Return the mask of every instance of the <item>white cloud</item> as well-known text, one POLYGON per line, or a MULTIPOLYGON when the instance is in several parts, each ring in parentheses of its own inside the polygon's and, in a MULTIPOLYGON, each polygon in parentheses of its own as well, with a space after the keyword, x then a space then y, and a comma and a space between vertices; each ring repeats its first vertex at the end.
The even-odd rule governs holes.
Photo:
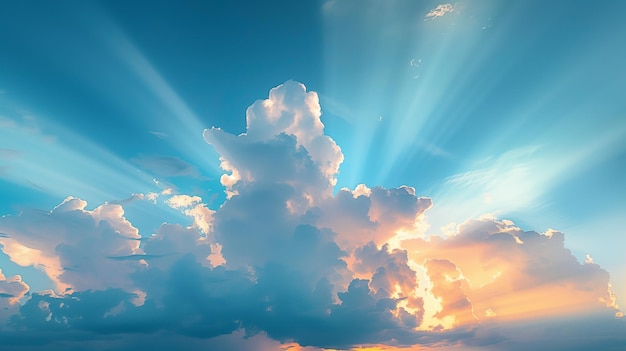
POLYGON ((190 207, 202 202, 202 198, 198 196, 191 196, 182 194, 184 195, 175 195, 166 200, 166 204, 175 209, 180 209, 190 207))
POLYGON ((443 307, 440 314, 454 306, 451 314, 457 323, 464 324, 469 320, 479 320, 490 310, 500 321, 541 318, 555 316, 576 316, 600 313, 618 313, 610 288, 608 272, 590 262, 582 264, 564 247, 564 234, 553 230, 545 234, 522 230, 511 221, 485 218, 469 221, 459 226, 457 234, 446 239, 435 237, 428 239, 411 239, 402 243, 407 248, 411 259, 418 263, 424 262, 433 285, 432 293, 442 299, 443 307), (467 314, 473 310, 474 316, 468 314, 464 317, 455 309, 463 305, 467 314), (457 286, 441 289, 442 284, 453 284, 457 286), (467 299, 467 303, 459 303, 462 299, 467 299))
MULTIPOLYGON (((165 204, 193 218, 192 226, 164 222, 154 233, 141 233, 125 216, 123 205, 106 203, 88 211, 86 201, 70 196, 51 211, 30 211, 0 218, 2 250, 19 265, 39 267, 58 284, 56 294, 33 293, 13 320, 14 327, 40 337, 41 344, 48 347, 87 340, 76 347, 90 349, 107 335, 115 334, 116 346, 154 344, 154 335, 169 340, 185 340, 186 345, 216 345, 249 348, 246 342, 230 341, 229 336, 249 332, 248 336, 271 349, 277 342, 340 349, 369 344, 400 346, 419 344, 463 346, 478 342, 504 348, 526 327, 516 323, 523 319, 534 326, 539 318, 600 316, 602 326, 612 326, 617 309, 608 281, 608 273, 593 262, 579 263, 564 246, 564 235, 556 230, 543 234, 523 231, 511 221, 486 217, 447 227, 451 236, 424 238, 423 219, 433 204, 430 198, 420 197, 410 185, 391 189, 361 185, 334 193, 335 179, 344 156, 334 141, 325 134, 317 95, 294 81, 272 89, 268 99, 258 101, 247 110, 247 132, 236 136, 216 128, 204 131, 204 138, 219 152, 226 175, 221 179, 230 195, 218 209, 210 210, 200 197, 166 191, 142 195, 151 202, 165 195, 165 204)), ((469 174, 449 180, 458 183, 489 183, 490 174, 469 174)), ((16 277, 5 279, 17 293, 7 292, 5 297, 24 296, 28 287, 16 277)))
POLYGON ((67 288, 82 289, 101 289, 115 287, 129 287, 129 274, 134 269, 127 264, 109 260, 108 256, 123 256, 138 253, 140 236, 137 229, 125 219, 123 207, 118 204, 103 204, 92 211, 86 210, 87 203, 79 198, 69 197, 49 212, 31 210, 25 211, 16 216, 5 216, 0 219, 0 232, 7 233, 8 237, 0 239, 2 250, 14 262, 23 266, 33 266, 42 270, 56 283, 58 291, 62 292, 67 288))
POLYGON ((202 198, 198 196, 191 196, 182 194, 172 196, 165 201, 167 205, 175 209, 182 210, 184 214, 193 218, 194 220, 193 226, 206 235, 208 235, 210 231, 212 223, 212 216, 216 212, 206 207, 206 204, 202 203, 202 198))
POLYGON ((449 3, 445 3, 447 4, 439 4, 436 8, 432 9, 426 14, 426 18, 430 18, 432 19, 444 16, 445 15, 454 11, 455 10, 455 6, 449 3))
POLYGON ((20 306, 19 302, 26 294, 29 290, 29 286, 23 281, 20 275, 15 275, 8 278, 3 274, 0 268, 0 322, 6 322, 7 317, 17 312, 17 308, 20 306))

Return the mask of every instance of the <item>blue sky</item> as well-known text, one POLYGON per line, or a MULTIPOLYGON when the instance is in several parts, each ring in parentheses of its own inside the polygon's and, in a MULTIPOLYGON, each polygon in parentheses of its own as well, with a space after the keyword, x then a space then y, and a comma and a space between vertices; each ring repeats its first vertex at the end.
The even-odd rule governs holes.
MULTIPOLYGON (((623 14, 626 4, 619 1, 464 1, 453 3, 430 1, 186 1, 0 1, 0 208, 3 250, 0 267, 8 283, 18 273, 29 287, 22 295, 2 290, 11 308, 30 322, 27 306, 53 297, 37 293, 52 288, 57 299, 90 291, 137 293, 158 304, 157 273, 139 278, 135 264, 145 254, 146 266, 166 272, 183 269, 214 280, 246 267, 273 272, 270 258, 253 253, 265 244, 238 232, 245 230, 269 237, 268 254, 277 248, 297 253, 303 225, 314 227, 319 241, 329 240, 344 256, 317 242, 319 253, 343 262, 303 274, 305 254, 284 259, 299 273, 330 282, 339 324, 351 321, 341 308, 362 287, 357 279, 368 279, 370 296, 376 295, 375 266, 354 266, 368 245, 341 231, 352 226, 369 234, 378 250, 406 250, 409 259, 403 265, 417 273, 445 311, 445 294, 437 286, 435 257, 410 256, 421 250, 401 241, 426 238, 421 245, 441 255, 454 253, 455 238, 468 234, 474 220, 489 222, 523 243, 522 228, 546 240, 554 230, 564 232, 564 242, 553 257, 570 253, 582 268, 587 264, 609 274, 617 305, 626 306, 626 260, 622 254, 626 223, 626 81, 623 14), (110 261, 96 261, 73 272, 66 263, 78 258, 64 247, 88 248, 70 233, 91 220, 108 222, 114 232, 136 242, 105 256, 125 266, 126 279, 102 278, 102 284, 81 284, 80 274, 93 277, 108 269, 110 261), (214 245, 220 246, 226 263, 203 271, 188 261, 173 262, 149 238, 163 238, 178 230, 196 237, 196 246, 179 249, 198 259, 202 254, 219 256, 214 245), (261 215, 241 216, 274 201, 287 205, 289 216, 268 205, 267 218, 283 219, 303 211, 299 220, 286 220, 274 230, 292 233, 274 240, 261 215), (276 104, 293 117, 276 117, 270 105, 276 104), (53 241, 37 231, 65 232, 53 241), (364 213, 372 223, 350 222, 364 213), (446 245, 427 238, 449 237, 446 245), (342 197, 351 192, 354 204, 342 197), (396 227, 384 221, 397 218, 396 227)), ((266 347, 352 347, 394 344, 356 335, 354 340, 315 340, 261 318, 250 318, 251 323, 222 334, 237 338, 245 331, 261 330, 266 347)), ((471 324, 459 314, 438 321, 455 332, 471 324)), ((269 272, 265 288, 297 293, 269 272)), ((448 257, 471 287, 471 267, 448 257)), ((140 309, 128 318, 151 312, 182 323, 170 311, 140 309)), ((481 294, 463 290, 478 309, 481 294)), ((172 325, 154 329, 161 337, 176 330, 172 325)), ((450 335, 446 345, 470 348, 450 335)), ((110 235, 97 225, 96 235, 110 235)), ((176 294, 177 289, 163 289, 163 294, 176 294)), ((419 342, 403 334, 411 345, 419 342)), ((507 324, 502 333, 517 328, 507 324)), ((404 344, 394 334, 395 346, 404 344)))

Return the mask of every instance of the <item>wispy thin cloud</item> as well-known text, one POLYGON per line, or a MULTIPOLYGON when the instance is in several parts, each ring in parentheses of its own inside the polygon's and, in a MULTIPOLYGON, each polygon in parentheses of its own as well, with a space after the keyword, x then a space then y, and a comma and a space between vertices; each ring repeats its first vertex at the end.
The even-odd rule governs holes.
POLYGON ((434 19, 440 17, 442 17, 449 13, 454 12, 455 8, 455 6, 449 3, 445 3, 447 4, 441 4, 436 7, 435 8, 430 10, 426 15, 426 19, 434 19))

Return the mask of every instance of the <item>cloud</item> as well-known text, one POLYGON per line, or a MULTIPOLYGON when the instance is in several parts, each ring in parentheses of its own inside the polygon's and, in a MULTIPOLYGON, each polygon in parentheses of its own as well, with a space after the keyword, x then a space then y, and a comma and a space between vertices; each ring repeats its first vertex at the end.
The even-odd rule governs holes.
POLYGON ((198 196, 191 196, 182 194, 172 196, 165 201, 167 205, 175 209, 182 210, 184 214, 188 215, 194 219, 193 225, 199 230, 206 235, 210 233, 212 218, 215 212, 207 207, 206 204, 202 203, 202 198, 198 196))
POLYGON ((182 194, 184 195, 175 195, 169 198, 166 202, 169 206, 175 209, 179 209, 184 208, 191 207, 201 202, 203 200, 198 196, 191 196, 182 194))
POLYGON ((331 228, 337 235, 336 242, 344 249, 351 250, 359 246, 364 245, 371 241, 378 245, 382 245, 401 231, 413 232, 425 211, 433 205, 430 198, 416 196, 414 189, 407 186, 391 189, 380 187, 369 188, 362 184, 353 191, 346 189, 342 189, 333 197, 328 198, 319 206, 314 208, 310 213, 316 213, 319 217, 319 224, 331 228))
POLYGON ((199 177, 199 172, 195 167, 184 161, 176 157, 168 156, 156 156, 154 157, 140 157, 132 159, 133 162, 143 168, 159 176, 166 177, 199 177))
POLYGON ((15 275, 8 278, 0 271, 0 323, 5 323, 8 317, 9 316, 17 312, 19 306, 19 302, 26 294, 29 290, 29 286, 23 281, 20 275, 15 275))
MULTIPOLYGON (((38 267, 57 284, 55 292, 33 292, 27 298, 28 285, 15 277, 0 281, 0 300, 22 299, 23 304, 12 303, 12 312, 0 333, 3 342, 17 349, 132 349, 140 346, 155 349, 185 348, 244 349, 348 349, 366 345, 385 347, 430 346, 456 348, 471 347, 515 349, 549 337, 523 338, 525 334, 555 328, 566 345, 589 317, 603 327, 588 330, 585 335, 614 341, 620 326, 607 272, 591 261, 579 263, 564 246, 564 235, 556 230, 543 233, 523 231, 510 221, 486 217, 466 222, 451 231, 450 237, 424 237, 422 229, 432 202, 409 186, 394 188, 360 185, 353 189, 334 189, 343 155, 334 141, 325 134, 317 94, 291 80, 271 90, 268 99, 258 101, 246 111, 247 131, 235 136, 215 127, 204 131, 204 139, 219 153, 224 174, 221 179, 229 198, 218 208, 210 209, 201 197, 164 191, 135 197, 155 201, 165 197, 164 204, 190 217, 192 224, 163 223, 152 232, 141 232, 126 217, 124 207, 128 202, 106 203, 88 211, 86 201, 70 196, 50 211, 31 210, 0 218, 1 248, 15 264, 38 267), (565 315, 570 321, 566 330, 557 329, 565 315)), ((559 341, 551 340, 551 349, 560 349, 559 341)))
POLYGON ((140 236, 137 229, 125 218, 122 206, 117 204, 103 204, 92 211, 86 210, 87 203, 79 198, 69 197, 49 212, 32 210, 24 211, 16 216, 5 216, 0 219, 0 231, 7 234, 7 238, 0 238, 2 249, 14 262, 22 266, 33 266, 44 271, 56 284, 60 291, 70 288, 82 290, 87 289, 102 289, 112 287, 128 287, 129 281, 128 274, 135 268, 108 260, 109 256, 131 255, 138 252, 140 236))
POLYGON ((453 12, 455 10, 455 6, 451 4, 447 3, 448 4, 440 4, 436 7, 428 12, 425 17, 428 19, 428 18, 432 19, 444 16, 449 13, 453 12))

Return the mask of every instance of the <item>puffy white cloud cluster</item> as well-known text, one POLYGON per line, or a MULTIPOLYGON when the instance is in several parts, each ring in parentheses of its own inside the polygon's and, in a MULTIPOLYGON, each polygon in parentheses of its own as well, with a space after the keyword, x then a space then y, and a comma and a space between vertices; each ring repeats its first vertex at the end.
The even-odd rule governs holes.
POLYGON ((131 284, 129 276, 136 268, 109 258, 132 255, 138 253, 141 237, 137 229, 124 218, 124 210, 120 204, 104 204, 91 211, 86 209, 87 203, 80 199, 69 197, 51 211, 40 211, 36 210, 24 211, 18 215, 2 217, 0 221, 0 231, 7 234, 6 238, 1 238, 2 250, 16 263, 23 266, 34 266, 44 271, 57 285, 57 290, 62 293, 67 289, 79 290, 117 288, 128 288, 131 284))
POLYGON ((304 85, 293 81, 289 81, 271 90, 269 98, 255 102, 246 112, 247 132, 237 136, 229 134, 218 128, 204 130, 204 139, 215 148, 221 156, 222 168, 230 173, 222 176, 220 180, 230 194, 236 194, 242 188, 252 184, 286 184, 300 189, 307 197, 293 204, 313 201, 319 196, 330 196, 340 164, 343 160, 343 155, 334 140, 323 134, 323 125, 320 119, 321 113, 318 96, 315 92, 307 92, 304 85))
POLYGON ((104 204, 88 211, 86 202, 70 196, 50 212, 32 211, 0 218, 1 248, 16 264, 41 268, 57 285, 56 294, 34 293, 26 300, 27 285, 18 277, 0 279, 0 303, 16 308, 20 298, 25 303, 13 312, 3 334, 15 346, 28 344, 21 331, 38 332, 32 346, 57 347, 59 338, 66 338, 69 344, 96 349, 108 343, 119 349, 145 345, 146 340, 166 340, 158 348, 175 339, 190 345, 211 345, 192 340, 211 339, 216 346, 233 335, 246 334, 269 348, 293 342, 300 346, 347 348, 362 344, 386 344, 390 345, 499 343, 514 340, 514 333, 485 334, 480 326, 567 315, 577 317, 614 315, 617 311, 609 286, 609 274, 593 262, 579 263, 564 246, 562 232, 524 232, 509 221, 485 218, 464 223, 452 237, 422 237, 419 227, 432 202, 408 186, 391 189, 361 185, 333 192, 343 155, 333 140, 324 133, 317 93, 307 91, 303 84, 290 81, 271 90, 268 100, 259 100, 247 110, 247 132, 236 136, 216 128, 205 130, 204 139, 220 153, 225 174, 220 179, 230 197, 217 209, 209 209, 200 197, 168 192, 143 195, 151 202, 165 196, 164 203, 192 218, 191 226, 165 222, 153 233, 140 233, 126 218, 121 204, 104 204), (52 343, 49 331, 54 331, 57 344, 52 343))
POLYGON ((7 278, 0 269, 0 323, 5 323, 8 316, 16 312, 15 310, 19 307, 19 300, 24 297, 29 290, 29 286, 24 282, 22 280, 21 276, 17 275, 7 278))

